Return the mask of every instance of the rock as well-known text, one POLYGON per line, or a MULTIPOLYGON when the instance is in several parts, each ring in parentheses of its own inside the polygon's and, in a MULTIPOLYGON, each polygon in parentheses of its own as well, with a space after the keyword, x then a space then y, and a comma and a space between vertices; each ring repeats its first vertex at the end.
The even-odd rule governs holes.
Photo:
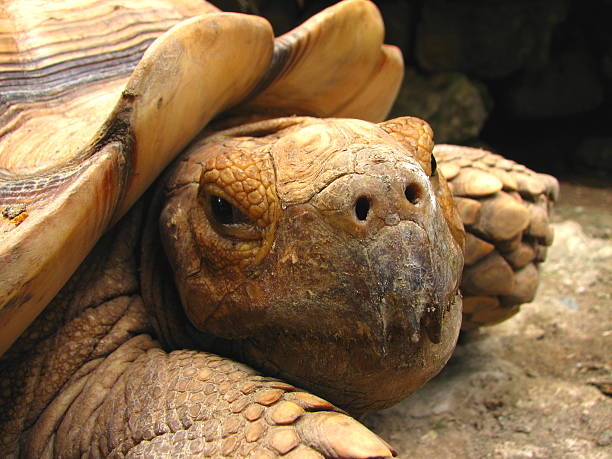
POLYGON ((604 170, 609 173, 612 172, 612 137, 590 137, 583 140, 576 151, 573 156, 574 162, 581 166, 586 166, 589 170, 600 171, 604 170))
POLYGON ((398 46, 403 50, 409 50, 413 48, 412 43, 416 21, 418 18, 418 12, 416 2, 395 2, 378 2, 377 5, 384 19, 385 27, 385 43, 398 46))
MULTIPOLYGON (((299 1, 269 0, 208 0, 222 11, 230 11, 263 16, 270 22, 273 27, 275 35, 280 35, 290 30, 302 22, 299 16, 301 6, 299 1)), ((322 5, 314 10, 313 14, 321 9, 326 5, 322 5)))
POLYGON ((598 73, 596 61, 590 54, 586 44, 572 42, 569 48, 557 52, 545 67, 530 69, 524 72, 514 83, 510 85, 501 97, 504 108, 510 116, 525 119, 532 119, 553 118, 576 115, 595 109, 603 103, 604 93, 603 83, 598 73))
POLYGON ((421 66, 430 71, 458 71, 482 78, 497 78, 509 75, 534 62, 545 62, 548 53, 550 40, 555 26, 566 17, 569 1, 547 0, 518 0, 514 1, 496 0, 485 1, 475 0, 454 1, 450 0, 427 0, 424 4, 420 23, 417 30, 416 57, 421 66))
POLYGON ((456 73, 441 73, 428 77, 420 75, 413 71, 408 71, 399 95, 391 114, 390 118, 406 115, 416 116, 426 120, 431 125, 434 132, 436 143, 460 143, 478 136, 489 114, 491 107, 490 98, 484 86, 462 74, 456 73))

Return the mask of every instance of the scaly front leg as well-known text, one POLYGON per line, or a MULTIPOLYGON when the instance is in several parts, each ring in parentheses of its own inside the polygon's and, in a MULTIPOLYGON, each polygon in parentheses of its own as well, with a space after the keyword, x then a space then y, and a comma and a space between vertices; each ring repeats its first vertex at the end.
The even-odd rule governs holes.
MULTIPOLYGON (((140 335, 130 340, 113 353, 83 383, 80 393, 66 413, 50 443, 41 446, 45 452, 61 457, 103 456, 120 457, 181 457, 185 456, 274 457, 278 456, 308 458, 322 457, 345 458, 389 457, 394 453, 385 443, 359 423, 322 399, 278 380, 263 377, 247 366, 216 355, 193 351, 163 352, 148 335, 140 335)), ((36 457, 44 451, 38 449, 27 451, 36 457)))

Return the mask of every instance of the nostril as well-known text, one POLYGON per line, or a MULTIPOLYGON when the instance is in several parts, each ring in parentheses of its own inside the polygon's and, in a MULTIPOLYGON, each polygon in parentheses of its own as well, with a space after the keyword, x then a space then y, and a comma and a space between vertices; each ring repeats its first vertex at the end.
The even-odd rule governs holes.
POLYGON ((369 199, 365 197, 361 197, 356 200, 355 206, 355 213, 357 218, 361 221, 366 221, 370 208, 371 204, 369 199))
POLYGON ((404 194, 407 200, 414 205, 418 204, 421 198, 421 190, 420 186, 414 183, 411 183, 406 186, 404 194))

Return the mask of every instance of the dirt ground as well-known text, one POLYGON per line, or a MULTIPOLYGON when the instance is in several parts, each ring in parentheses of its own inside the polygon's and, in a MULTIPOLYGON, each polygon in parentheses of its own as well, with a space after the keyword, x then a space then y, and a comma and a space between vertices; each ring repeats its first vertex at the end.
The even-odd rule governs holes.
POLYGON ((399 405, 367 416, 363 421, 397 449, 401 458, 612 458, 612 270, 612 185, 603 183, 599 186, 571 181, 562 181, 561 198, 554 215, 555 240, 541 271, 541 283, 536 301, 522 306, 520 313, 504 323, 462 336, 456 352, 443 372, 420 391, 399 405))

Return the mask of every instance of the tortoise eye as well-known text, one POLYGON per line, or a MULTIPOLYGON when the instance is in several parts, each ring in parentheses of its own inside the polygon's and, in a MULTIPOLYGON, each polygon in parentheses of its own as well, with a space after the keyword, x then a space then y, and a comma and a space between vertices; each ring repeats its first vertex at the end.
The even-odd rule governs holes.
POLYGON ((208 204, 206 210, 209 220, 217 233, 225 237, 247 240, 254 240, 261 239, 262 235, 262 229, 257 227, 256 223, 229 201, 216 194, 211 193, 206 196, 205 200, 208 204))
POLYGON ((210 200, 210 204, 213 216, 217 221, 217 223, 224 225, 229 225, 249 222, 249 219, 242 212, 229 202, 221 197, 216 195, 211 195, 210 200))
POLYGON ((233 206, 227 201, 219 196, 213 195, 210 199, 210 203, 212 212, 218 223, 225 224, 229 224, 233 223, 233 206))
POLYGON ((431 176, 434 176, 437 170, 437 163, 434 155, 432 153, 431 158, 431 176))

